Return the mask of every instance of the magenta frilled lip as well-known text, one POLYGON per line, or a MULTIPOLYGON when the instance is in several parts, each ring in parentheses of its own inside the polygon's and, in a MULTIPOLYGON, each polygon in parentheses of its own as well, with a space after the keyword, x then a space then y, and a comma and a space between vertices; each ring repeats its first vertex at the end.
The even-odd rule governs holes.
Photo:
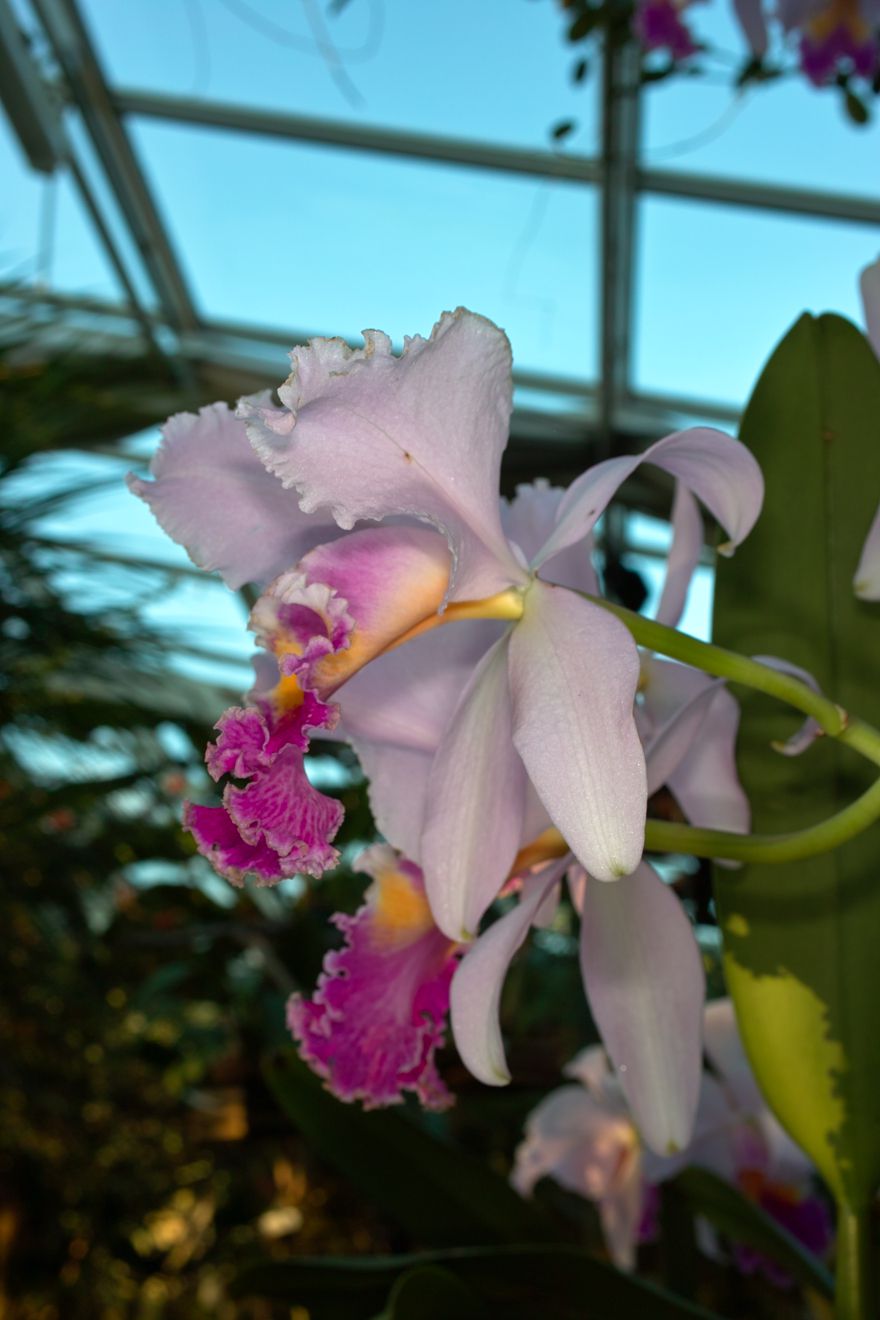
POLYGON ((433 1055, 443 1041, 449 1004, 449 986, 456 964, 456 949, 432 922, 419 869, 382 845, 367 850, 357 865, 374 877, 363 905, 353 916, 337 914, 334 920, 344 936, 344 947, 328 954, 313 998, 294 995, 288 1003, 287 1022, 303 1057, 340 1100, 361 1100, 366 1109, 401 1102, 406 1091, 413 1091, 426 1109, 443 1109, 452 1103, 452 1097, 438 1073, 433 1055))

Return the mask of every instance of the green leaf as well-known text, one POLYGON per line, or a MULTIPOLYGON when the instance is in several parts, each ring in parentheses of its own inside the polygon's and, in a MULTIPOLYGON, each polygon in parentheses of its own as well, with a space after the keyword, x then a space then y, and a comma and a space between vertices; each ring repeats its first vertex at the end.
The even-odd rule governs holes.
MULTIPOLYGON (((880 721, 880 612, 853 595, 852 579, 880 493, 880 366, 862 334, 839 316, 802 317, 781 342, 760 377, 742 424, 741 437, 762 464, 768 490, 764 510, 755 529, 733 560, 719 565, 715 599, 715 639, 746 654, 780 656, 810 671, 828 696, 876 726, 880 721)), ((877 973, 880 942, 880 829, 877 825, 832 854, 780 866, 758 865, 716 875, 716 894, 724 936, 725 970, 746 1047, 763 1091, 789 1133, 811 1156, 841 1202, 864 1207, 880 1180, 880 998, 877 973)), ((865 789, 873 778, 871 766, 830 739, 821 739, 799 759, 776 755, 769 744, 786 739, 798 722, 789 711, 751 692, 744 696, 738 755, 739 772, 752 804, 754 830, 765 833, 804 827, 831 815, 865 789)))
MULTIPOLYGON (((466 1248, 392 1257, 307 1259, 253 1264, 241 1272, 229 1287, 233 1297, 258 1296, 308 1307, 315 1320, 336 1320, 337 1314, 353 1320, 376 1314, 367 1308, 378 1291, 390 1288, 399 1276, 409 1274, 413 1298, 427 1282, 409 1273, 418 1267, 433 1267, 454 1278, 482 1302, 482 1316, 503 1315, 506 1320, 533 1320, 542 1313, 556 1320, 674 1320, 713 1320, 711 1313, 684 1298, 678 1298, 643 1280, 620 1272, 575 1247, 524 1244, 492 1249, 466 1248), (338 1303, 348 1311, 327 1309, 338 1303)), ((443 1315, 469 1320, 470 1312, 459 1310, 457 1305, 443 1315)), ((401 1317, 423 1315, 413 1310, 399 1313, 401 1317)))
POLYGON ((752 1247, 781 1266, 802 1286, 812 1288, 829 1298, 834 1294, 834 1281, 828 1270, 789 1233, 757 1204, 743 1195, 738 1189, 707 1170, 695 1167, 684 1170, 672 1183, 686 1198, 695 1214, 701 1214, 733 1242, 752 1247))
POLYGON ((484 1302, 452 1272, 435 1265, 421 1267, 401 1276, 395 1284, 387 1306, 380 1320, 453 1320, 485 1320, 484 1302))
POLYGON ((430 1135, 396 1110, 364 1112, 359 1105, 341 1103, 326 1091, 314 1074, 293 1053, 270 1060, 264 1068, 267 1081, 276 1098, 316 1153, 331 1163, 415 1237, 432 1245, 551 1240, 559 1233, 535 1205, 521 1198, 500 1175, 467 1152, 430 1135))

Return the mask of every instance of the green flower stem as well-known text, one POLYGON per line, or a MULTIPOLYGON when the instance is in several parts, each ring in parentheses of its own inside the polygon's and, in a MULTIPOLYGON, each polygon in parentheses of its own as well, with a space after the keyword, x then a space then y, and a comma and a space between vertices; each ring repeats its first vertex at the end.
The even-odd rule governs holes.
MULTIPOLYGON (((595 604, 602 606, 622 621, 640 645, 686 663, 705 672, 774 696, 816 720, 822 731, 880 767, 880 733, 862 720, 850 719, 840 707, 799 680, 768 665, 689 636, 600 598, 588 597, 595 604)), ((774 835, 741 835, 649 819, 646 830, 646 847, 652 851, 676 852, 748 862, 790 862, 829 851, 862 832, 880 817, 880 778, 854 802, 825 821, 800 831, 774 835)))
POLYGON ((710 643, 706 643, 601 598, 588 596, 589 601, 610 611, 623 622, 639 645, 684 662, 707 673, 762 691, 783 701, 815 719, 825 734, 838 737, 846 727, 847 715, 833 702, 813 690, 800 680, 762 663, 710 643))
POLYGON ((856 801, 821 823, 799 831, 772 835, 744 835, 655 820, 647 820, 645 843, 649 851, 683 853, 701 857, 743 861, 777 863, 794 861, 829 851, 857 835, 880 818, 880 779, 856 801))
POLYGON ((838 1208, 836 1264, 835 1320, 867 1320, 876 1314, 871 1296, 870 1243, 870 1213, 866 1210, 861 1213, 850 1207, 841 1204, 838 1208))

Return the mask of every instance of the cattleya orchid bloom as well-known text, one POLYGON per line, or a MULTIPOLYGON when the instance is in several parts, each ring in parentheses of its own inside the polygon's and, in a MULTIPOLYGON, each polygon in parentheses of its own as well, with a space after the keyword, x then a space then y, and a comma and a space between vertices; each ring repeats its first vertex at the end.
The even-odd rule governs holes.
POLYGON ((699 48, 683 16, 683 12, 694 0, 638 0, 632 22, 633 31, 644 51, 667 50, 673 61, 681 62, 698 52, 699 48))
MULTIPOLYGON (((646 1140, 661 1152, 689 1140, 699 1085, 703 972, 693 932, 676 897, 649 865, 641 864, 634 875, 611 885, 588 880, 580 867, 575 877, 576 904, 582 915, 582 962, 592 1013, 618 1067, 646 1140)), ((341 716, 338 732, 351 740, 369 777, 372 812, 387 839, 418 859, 437 749, 452 718, 469 670, 496 640, 502 624, 470 621, 420 637, 369 664, 338 693, 341 716)), ((733 754, 739 708, 724 687, 696 671, 647 656, 649 675, 637 709, 637 724, 645 745, 649 792, 669 783, 694 823, 745 831, 749 824, 748 803, 737 780, 733 754)), ((507 967, 533 925, 553 917, 561 877, 572 865, 572 856, 533 792, 526 800, 519 829, 520 850, 513 868, 519 901, 468 948, 453 982, 453 1034, 465 1064, 482 1081, 496 1085, 509 1079, 498 1022, 498 1007, 507 967)), ((685 601, 687 582, 702 545, 702 523, 686 500, 678 500, 673 519, 674 538, 658 614, 663 621, 676 622, 685 601)), ((502 508, 502 523, 525 549, 543 542, 565 492, 538 483, 519 487, 513 503, 502 508)), ((589 558, 574 557, 558 570, 569 584, 595 585, 589 558)))
POLYGON ((252 444, 268 471, 299 493, 301 511, 328 511, 348 534, 310 552, 295 570, 275 579, 254 614, 276 614, 277 628, 262 630, 284 673, 324 700, 383 652, 428 630, 469 619, 497 619, 510 624, 474 665, 448 728, 434 754, 417 860, 422 868, 431 909, 441 930, 453 941, 468 940, 506 879, 519 849, 526 800, 532 793, 590 875, 607 882, 634 872, 643 848, 646 790, 644 758, 632 710, 640 672, 636 644, 618 619, 559 582, 555 575, 587 543, 595 523, 622 481, 644 460, 665 469, 709 508, 735 545, 748 533, 759 511, 764 486, 756 462, 736 440, 705 428, 673 434, 638 456, 609 459, 585 472, 558 501, 548 537, 531 554, 505 533, 496 489, 512 403, 511 357, 507 338, 493 323, 461 309, 440 319, 429 339, 411 338, 398 358, 385 335, 366 331, 364 349, 352 350, 339 340, 319 340, 292 353, 293 373, 279 391, 281 410, 245 400, 242 409, 252 444), (396 520, 378 529, 354 529, 358 520, 396 520), (286 620, 294 610, 298 626, 295 636, 286 620))
MULTIPOLYGON (((879 0, 780 0, 777 15, 786 34, 799 33, 799 51, 801 67, 808 80, 816 87, 827 85, 840 73, 855 75, 866 80, 872 79, 878 66, 880 14, 879 0)), ((768 34, 763 0, 735 0, 734 10, 753 53, 760 58, 767 50, 768 34)))
MULTIPOLYGON (((634 1269, 637 1245, 657 1235, 658 1186, 689 1165, 703 1166, 738 1187, 819 1257, 826 1254, 832 1240, 831 1222, 824 1202, 812 1193, 813 1168, 805 1155, 794 1145, 769 1111, 754 1081, 739 1036, 730 1000, 719 1000, 706 1005, 704 1026, 706 1051, 714 1073, 703 1071, 695 1131, 690 1146, 673 1156, 658 1155, 645 1148, 617 1078, 610 1070, 601 1047, 591 1047, 577 1056, 564 1070, 576 1083, 550 1093, 527 1118, 524 1142, 516 1150, 511 1182, 524 1195, 529 1195, 540 1178, 550 1175, 566 1188, 596 1203, 608 1251, 620 1269, 634 1269)), ((791 1282, 777 1266, 749 1248, 734 1245, 734 1259, 745 1274, 760 1270, 781 1287, 791 1282)), ((707 1230, 697 1239, 714 1254, 717 1250, 713 1235, 707 1230)))
POLYGON ((443 1038, 449 999, 449 984, 456 965, 456 947, 437 929, 428 906, 420 870, 385 845, 375 845, 360 855, 355 867, 373 877, 363 905, 353 917, 337 914, 334 920, 345 936, 345 948, 329 953, 313 999, 306 1000, 295 994, 288 1003, 287 1021, 302 1056, 341 1100, 362 1099, 365 1108, 399 1102, 405 1090, 414 1090, 425 1109, 446 1109, 453 1099, 437 1072, 433 1054, 443 1038))

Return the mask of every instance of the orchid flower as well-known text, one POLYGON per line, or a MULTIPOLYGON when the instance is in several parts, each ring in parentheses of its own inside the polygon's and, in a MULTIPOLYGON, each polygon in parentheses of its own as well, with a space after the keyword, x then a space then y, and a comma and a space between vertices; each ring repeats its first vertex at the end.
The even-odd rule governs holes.
MULTIPOLYGON (((855 75, 866 80, 872 79, 876 71, 880 54, 877 33, 880 11, 876 0, 780 0, 777 15, 786 34, 798 33, 801 69, 813 86, 820 87, 832 82, 839 72, 855 75)), ((762 0, 734 0, 734 11, 753 53, 760 58, 765 54, 768 44, 767 24, 762 0)))
MULTIPOLYGON (((869 530, 854 578, 854 588, 856 596, 867 601, 880 601, 880 504, 869 530)), ((868 337, 879 359, 880 357, 880 258, 862 271, 860 275, 860 288, 868 337)))
POLYGON ((399 1102, 405 1090, 414 1090, 425 1108, 444 1109, 453 1099, 435 1069, 434 1054, 443 1037, 448 1009, 450 980, 456 965, 456 948, 436 927, 426 900, 420 870, 386 845, 375 845, 361 854, 355 867, 373 877, 363 905, 353 917, 338 914, 333 920, 345 935, 345 948, 327 955, 315 995, 310 1001, 295 994, 288 1003, 287 1022, 304 1058, 341 1100, 361 1099, 367 1108, 399 1102))
POLYGON ((690 29, 682 16, 683 12, 694 0, 638 0, 632 22, 632 28, 644 51, 667 50, 673 61, 681 62, 697 53, 699 48, 694 39, 690 29))
MULTIPOLYGON (((592 1047, 579 1054, 564 1071, 577 1082, 553 1092, 528 1116, 524 1141, 516 1150, 511 1182, 524 1195, 529 1195, 541 1177, 551 1176, 568 1189, 596 1203, 607 1247, 618 1268, 634 1269, 637 1245, 656 1236, 657 1187, 689 1165, 702 1166, 737 1186, 819 1257, 826 1253, 831 1243, 831 1224, 825 1203, 812 1193, 813 1166, 785 1134, 764 1103, 747 1063, 729 999, 707 1004, 704 1029, 707 1053, 715 1074, 703 1071, 694 1136, 689 1146, 673 1156, 657 1155, 646 1149, 617 1077, 609 1068, 601 1047, 592 1047)), ((734 1246, 734 1260, 744 1273, 763 1272, 780 1287, 791 1281, 775 1264, 746 1247, 734 1246)), ((715 1254, 713 1235, 703 1232, 697 1239, 715 1254)))
POLYGON ((644 455, 606 460, 584 473, 558 501, 551 534, 530 555, 504 532, 496 488, 512 399, 510 348, 502 331, 483 318, 461 310, 441 318, 429 339, 411 338, 398 358, 385 335, 366 331, 364 349, 353 351, 339 340, 319 340, 292 353, 293 373, 280 390, 281 410, 246 401, 242 409, 255 450, 271 473, 297 491, 306 514, 328 510, 345 530, 365 519, 415 519, 437 530, 396 524, 354 531, 307 554, 298 567, 273 582, 254 612, 279 621, 262 635, 279 660, 280 670, 325 701, 382 652, 427 630, 466 619, 501 619, 510 625, 476 662, 434 756, 418 857, 435 921, 451 940, 469 939, 509 873, 519 847, 524 804, 533 792, 580 862, 599 880, 610 881, 634 872, 642 853, 646 797, 645 763, 632 709, 640 674, 637 649, 625 627, 600 607, 554 580, 554 568, 585 542, 617 487, 645 460, 664 468, 705 503, 736 544, 748 533, 759 511, 763 488, 758 465, 737 441, 707 428, 678 433, 654 444, 644 455), (315 623, 311 638, 287 625, 291 615, 315 623))
MULTIPOLYGON (((610 886, 577 875, 578 907, 582 913, 582 962, 593 1015, 617 1065, 647 1140, 660 1151, 687 1143, 699 1086, 702 970, 693 932, 674 894, 648 865, 642 863, 634 875, 610 886)), ((496 641, 501 624, 471 621, 420 637, 368 665, 339 691, 340 732, 351 740, 368 775, 373 814, 384 835, 413 858, 419 856, 436 753, 455 710, 468 671, 496 641)), ((648 791, 674 783, 687 814, 701 825, 748 829, 748 804, 736 778, 733 750, 738 716, 736 704, 721 686, 694 670, 649 658, 651 700, 638 708, 638 726, 647 748, 648 791)), ((466 1065, 482 1081, 497 1085, 509 1079, 496 1016, 507 966, 533 925, 552 916, 561 877, 574 861, 564 844, 554 866, 546 867, 559 838, 535 793, 525 801, 519 828, 520 901, 468 949, 453 984, 453 1034, 466 1065)), ((544 541, 565 492, 538 483, 519 487, 513 503, 502 508, 503 526, 526 550, 544 541)), ((677 501, 673 546, 659 613, 674 622, 684 603, 687 582, 702 545, 702 523, 698 535, 677 501)), ((571 555, 555 565, 557 574, 572 586, 596 587, 589 558, 571 555)))

